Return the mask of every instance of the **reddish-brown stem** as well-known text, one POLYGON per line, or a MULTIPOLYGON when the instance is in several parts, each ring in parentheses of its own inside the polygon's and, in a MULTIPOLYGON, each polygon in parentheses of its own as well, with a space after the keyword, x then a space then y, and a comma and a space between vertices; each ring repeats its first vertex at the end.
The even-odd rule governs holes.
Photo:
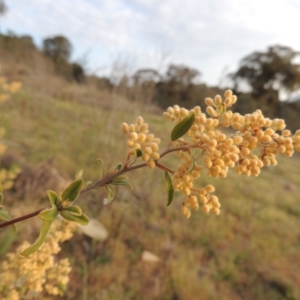
MULTIPOLYGON (((97 181, 94 183, 89 185, 80 191, 79 195, 85 194, 86 193, 94 189, 96 189, 105 185, 106 184, 110 183, 113 179, 123 174, 133 170, 141 168, 147 166, 147 165, 146 161, 142 163, 136 164, 128 167, 125 163, 125 165, 122 169, 116 172, 109 174, 108 174, 103 178, 101 180, 97 181)), ((38 215, 39 213, 45 209, 49 208, 49 206, 43 208, 33 212, 20 217, 18 217, 2 223, 0 223, 0 229, 19 222, 33 217, 38 215)), ((181 150, 187 150, 193 146, 181 146, 176 148, 171 148, 166 150, 160 154, 160 159, 169 153, 181 150)), ((174 172, 163 165, 157 162, 156 160, 156 166, 163 170, 167 170, 171 173, 173 174, 174 172)))
POLYGON ((41 211, 47 208, 48 207, 45 207, 36 211, 25 215, 8 221, 4 222, 0 224, 0 228, 3 228, 10 225, 14 224, 18 222, 23 221, 27 219, 31 218, 38 215, 41 211))
POLYGON ((156 166, 161 169, 161 170, 170 172, 170 173, 174 174, 175 172, 164 165, 160 164, 161 163, 156 162, 156 166))

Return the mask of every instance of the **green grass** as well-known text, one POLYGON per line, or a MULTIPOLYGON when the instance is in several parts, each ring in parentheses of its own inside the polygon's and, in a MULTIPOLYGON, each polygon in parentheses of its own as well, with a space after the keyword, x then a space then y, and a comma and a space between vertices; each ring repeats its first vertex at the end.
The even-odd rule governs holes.
MULTIPOLYGON (((178 193, 171 207, 166 207, 166 194, 163 182, 163 173, 158 170, 141 169, 128 174, 134 187, 133 191, 120 188, 116 199, 110 205, 102 206, 102 200, 105 195, 102 189, 83 196, 78 200, 88 215, 97 218, 108 228, 110 235, 108 241, 91 243, 87 252, 86 241, 80 234, 64 244, 61 256, 70 257, 73 268, 69 288, 64 299, 173 299, 300 299, 300 245, 299 158, 288 159, 282 156, 276 168, 265 168, 258 178, 238 176, 232 171, 226 179, 213 180, 204 174, 198 181, 200 186, 213 183, 222 206, 221 216, 206 216, 201 211, 193 212, 191 219, 187 220, 179 213, 182 197, 178 193), (142 250, 149 250, 162 258, 160 263, 147 263, 140 261, 142 250), (287 184, 295 188, 287 189, 287 184)), ((132 123, 140 113, 149 124, 151 130, 167 144, 172 125, 158 115, 144 114, 135 109, 133 103, 127 102, 127 106, 132 106, 132 111, 119 109, 116 99, 115 109, 105 109, 101 106, 86 105, 83 101, 69 101, 62 98, 44 97, 24 88, 18 95, 1 107, 1 123, 7 130, 5 138, 9 147, 8 151, 32 166, 54 158, 54 165, 71 179, 78 170, 84 169, 84 180, 99 180, 99 167, 95 159, 102 158, 108 168, 124 160, 126 156, 125 137, 120 130, 120 123, 125 122, 132 123)), ((26 238, 33 240, 38 231, 33 219, 20 225, 21 233, 11 249, 26 238)), ((41 206, 40 202, 27 202, 10 202, 12 214, 24 213, 41 206), (13 209, 19 205, 22 209, 13 209)))

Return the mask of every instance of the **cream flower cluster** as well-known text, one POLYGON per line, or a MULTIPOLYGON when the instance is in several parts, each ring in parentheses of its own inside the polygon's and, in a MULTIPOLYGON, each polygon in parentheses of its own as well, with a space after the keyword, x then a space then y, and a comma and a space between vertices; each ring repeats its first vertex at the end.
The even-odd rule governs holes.
MULTIPOLYGON (((4 168, 0 169, 0 182, 2 185, 3 190, 8 190, 13 187, 14 180, 21 171, 19 168, 15 167, 8 170, 4 168)), ((1 147, 1 143, 0 145, 1 147)))
MULTIPOLYGON (((5 77, 0 77, 0 104, 4 102, 9 99, 10 95, 18 91, 21 86, 21 82, 16 82, 8 83, 5 77)), ((6 190, 10 189, 13 185, 13 181, 19 173, 21 171, 17 168, 15 168, 8 170, 4 168, 0 170, 0 182, 2 185, 2 189, 6 190)), ((1 127, 0 128, 0 155, 1 157, 6 150, 8 148, 1 142, 2 138, 5 133, 5 129, 1 127)))
POLYGON ((200 177, 200 172, 202 171, 203 167, 197 163, 193 163, 192 157, 189 152, 183 151, 182 150, 177 152, 177 156, 178 154, 181 158, 181 161, 175 172, 173 177, 173 181, 174 189, 178 191, 182 191, 188 197, 191 193, 191 189, 193 188, 194 180, 200 177))
POLYGON ((200 177, 202 169, 206 168, 209 176, 216 178, 226 178, 229 168, 234 168, 237 174, 258 176, 263 166, 277 165, 276 154, 282 153, 289 157, 293 156, 294 150, 300 151, 300 129, 293 135, 289 130, 285 130, 285 120, 265 118, 259 109, 253 113, 243 116, 238 113, 234 113, 228 109, 237 101, 237 97, 228 89, 223 98, 218 95, 214 98, 205 98, 207 116, 198 106, 189 111, 176 105, 167 109, 163 116, 177 124, 192 112, 195 114, 195 119, 191 127, 185 135, 172 143, 171 147, 183 149, 176 152, 180 159, 180 163, 173 175, 173 181, 174 189, 182 192, 188 197, 183 201, 182 212, 187 218, 191 216, 190 208, 198 210, 199 202, 203 205, 203 212, 208 213, 212 210, 217 216, 220 212, 220 204, 217 197, 211 194, 214 190, 211 185, 199 190, 194 188, 194 179, 200 177), (237 132, 227 135, 221 131, 222 128, 232 128, 237 132))
POLYGON ((155 138, 154 134, 149 134, 148 125, 143 119, 140 115, 137 119, 135 124, 128 125, 127 123, 122 123, 121 130, 126 134, 128 138, 126 143, 129 148, 128 154, 129 156, 134 155, 136 149, 142 150, 142 160, 146 162, 149 168, 155 168, 155 161, 160 158, 159 152, 158 154, 159 145, 161 141, 159 138, 155 138))
POLYGON ((6 79, 6 78, 1 76, 0 79, 0 103, 2 103, 8 100, 11 94, 15 93, 19 90, 22 85, 21 82, 14 82, 8 83, 6 79))
POLYGON ((48 294, 55 295, 62 295, 66 286, 69 280, 69 274, 71 270, 68 258, 57 261, 54 256, 61 250, 59 243, 66 241, 72 237, 76 227, 76 223, 58 220, 52 223, 51 229, 44 243, 38 251, 25 258, 19 254, 31 245, 26 240, 22 245, 18 247, 15 253, 8 253, 6 259, 0 267, 0 299, 14 300, 24 299, 24 294, 34 297, 36 297, 45 290, 48 294))

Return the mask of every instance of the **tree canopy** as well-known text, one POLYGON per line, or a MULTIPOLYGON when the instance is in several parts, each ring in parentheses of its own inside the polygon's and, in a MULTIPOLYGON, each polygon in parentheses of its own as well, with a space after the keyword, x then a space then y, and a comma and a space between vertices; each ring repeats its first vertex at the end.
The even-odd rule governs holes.
POLYGON ((295 62, 295 59, 300 56, 300 52, 295 51, 287 46, 276 45, 268 48, 266 52, 254 52, 241 60, 239 68, 235 73, 231 74, 231 77, 234 81, 236 89, 241 89, 242 85, 246 83, 251 88, 252 92, 255 97, 264 95, 273 90, 278 91, 282 89, 288 92, 292 92, 300 87, 300 65, 295 62))
POLYGON ((46 54, 55 60, 64 59, 62 60, 68 61, 71 55, 72 51, 72 46, 68 39, 66 37, 62 36, 54 36, 56 37, 48 38, 44 39, 43 44, 43 49, 46 54))

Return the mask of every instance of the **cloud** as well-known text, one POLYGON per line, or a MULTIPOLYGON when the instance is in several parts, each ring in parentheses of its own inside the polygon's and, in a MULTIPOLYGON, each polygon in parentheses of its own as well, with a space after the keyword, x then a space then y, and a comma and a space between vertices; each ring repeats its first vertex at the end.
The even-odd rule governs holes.
POLYGON ((279 0, 270 2, 258 0, 222 0, 208 1, 186 0, 185 2, 174 0, 161 1, 157 0, 129 0, 125 1, 95 0, 68 0, 62 1, 42 0, 16 0, 7 2, 10 11, 1 21, 1 28, 9 28, 18 33, 26 33, 32 35, 40 42, 44 37, 61 34, 69 38, 76 50, 75 57, 91 48, 89 60, 93 66, 109 65, 119 55, 126 57, 138 67, 157 67, 167 62, 183 63, 199 69, 203 74, 203 79, 211 83, 216 83, 225 65, 233 70, 241 58, 255 50, 264 50, 268 46, 275 43, 286 44, 296 49, 300 49, 300 41, 297 37, 300 17, 300 3, 296 0, 279 0))

